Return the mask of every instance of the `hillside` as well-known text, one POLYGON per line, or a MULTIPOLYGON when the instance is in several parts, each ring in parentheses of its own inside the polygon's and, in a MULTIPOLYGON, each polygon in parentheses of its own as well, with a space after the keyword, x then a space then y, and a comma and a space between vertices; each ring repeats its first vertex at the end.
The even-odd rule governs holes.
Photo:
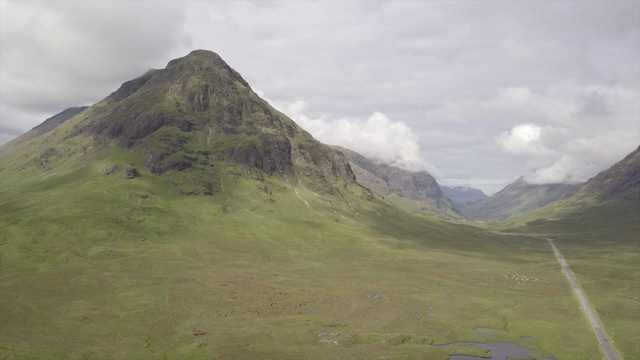
POLYGON ((485 193, 478 189, 472 187, 464 186, 441 186, 442 192, 452 201, 454 205, 457 209, 462 210, 479 202, 487 198, 488 197, 485 193))
POLYGON ((358 182, 380 194, 390 201, 411 211, 433 215, 448 219, 460 219, 452 203, 442 191, 435 178, 426 172, 413 172, 383 163, 369 159, 354 151, 338 146, 332 146, 346 156, 358 182))
MULTIPOLYGON (((195 51, 185 57, 171 61, 164 70, 151 70, 139 78, 126 82, 116 91, 90 108, 59 121, 48 120, 38 127, 14 141, 21 151, 13 151, 2 158, 3 166, 16 167, 24 165, 25 157, 29 156, 38 168, 49 171, 56 167, 66 157, 80 154, 93 147, 131 150, 144 158, 144 167, 152 173, 167 178, 182 194, 211 195, 220 190, 222 169, 235 165, 246 167, 255 177, 276 174, 302 182, 319 192, 337 192, 339 188, 353 183, 354 176, 345 158, 338 152, 318 142, 288 118, 271 107, 254 93, 244 79, 224 62, 217 54, 206 51, 195 51), (40 142, 34 139, 50 132, 54 133, 40 142)), ((126 169, 129 164, 115 163, 109 166, 126 169)))
POLYGON ((490 220, 501 220, 545 206, 560 198, 561 196, 574 189, 579 185, 572 184, 545 184, 539 185, 527 183, 521 178, 507 186, 495 194, 464 209, 463 213, 468 219, 485 221, 490 220))
POLYGON ((640 233, 640 178, 640 147, 606 170, 601 172, 548 207, 503 222, 500 226, 511 231, 546 232, 581 232, 608 231, 640 233))
MULTIPOLYGON (((55 125, 50 131, 22 137, 0 147, 0 359, 316 359, 413 358, 446 359, 453 354, 483 356, 484 350, 461 345, 443 349, 437 345, 461 341, 506 341, 529 349, 532 357, 598 359, 599 352, 546 242, 532 237, 494 233, 477 226, 463 225, 407 212, 358 183, 344 154, 321 143, 257 96, 244 79, 215 53, 199 50, 128 82, 100 102, 55 125)), ((616 333, 616 342, 632 355, 636 339, 623 330, 616 333)))
POLYGON ((88 106, 82 106, 78 107, 73 107, 66 109, 59 113, 47 119, 42 123, 35 127, 25 134, 25 137, 41 135, 50 131, 64 122, 69 119, 80 113, 88 108, 88 106))

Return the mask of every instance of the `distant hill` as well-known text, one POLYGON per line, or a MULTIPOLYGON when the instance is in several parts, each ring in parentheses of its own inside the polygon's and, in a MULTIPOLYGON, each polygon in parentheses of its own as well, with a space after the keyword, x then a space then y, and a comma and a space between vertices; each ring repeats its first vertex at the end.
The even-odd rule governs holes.
POLYGON ((442 191, 453 203, 458 210, 462 210, 479 202, 489 197, 483 192, 479 189, 471 187, 465 186, 441 186, 442 191))
POLYGON ((18 142, 33 138, 47 133, 51 131, 66 121, 72 118, 85 110, 90 107, 86 106, 81 106, 79 107, 71 107, 66 109, 59 113, 48 118, 43 122, 36 126, 26 133, 15 139, 10 142, 18 142))
POLYGON ((622 160, 606 170, 601 172, 563 199, 564 203, 578 202, 582 201, 599 202, 613 199, 617 199, 631 201, 640 201, 640 146, 622 160))
POLYGON ((435 214, 441 217, 457 219, 461 218, 451 200, 444 194, 435 178, 426 172, 413 172, 383 163, 369 159, 354 151, 338 146, 332 146, 344 154, 349 162, 358 182, 366 186, 402 207, 412 211, 430 214, 435 214))
POLYGON ((640 230, 640 146, 626 157, 608 169, 600 173, 547 207, 505 221, 500 225, 504 229, 510 231, 523 231, 541 233, 553 233, 605 231, 609 233, 614 230, 618 233, 628 232, 637 234, 640 230))
POLYGON ((82 106, 80 107, 72 107, 65 110, 47 119, 42 123, 33 128, 30 132, 40 135, 52 130, 56 127, 61 124, 67 120, 80 113, 88 108, 88 106, 82 106))
POLYGON ((475 204, 464 209, 463 213, 468 219, 485 221, 506 219, 515 215, 543 207, 557 200, 563 195, 570 191, 575 189, 579 185, 571 184, 541 184, 543 185, 530 184, 520 178, 497 193, 475 204))

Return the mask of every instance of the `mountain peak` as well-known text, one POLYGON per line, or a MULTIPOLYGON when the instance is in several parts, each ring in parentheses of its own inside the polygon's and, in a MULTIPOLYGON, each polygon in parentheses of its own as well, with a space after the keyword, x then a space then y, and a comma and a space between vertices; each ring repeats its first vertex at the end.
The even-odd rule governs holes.
POLYGON ((246 87, 250 89, 250 85, 246 82, 238 72, 233 69, 215 52, 209 50, 197 49, 199 50, 194 50, 184 57, 171 60, 167 65, 166 70, 175 67, 180 71, 186 71, 198 73, 217 73, 217 75, 227 76, 230 78, 239 82, 246 87))
POLYGON ((335 191, 336 184, 347 184, 353 182, 355 178, 347 161, 342 154, 319 142, 282 113, 278 112, 251 90, 250 85, 215 52, 204 50, 196 50, 183 57, 170 61, 164 69, 150 70, 140 77, 126 82, 116 91, 75 118, 73 125, 59 127, 67 139, 77 136, 89 136, 95 144, 112 147, 117 146, 140 153, 150 173, 167 177, 184 194, 212 194, 220 180, 221 169, 238 165, 258 177, 276 174, 288 179, 295 178, 306 181, 318 192, 335 191))

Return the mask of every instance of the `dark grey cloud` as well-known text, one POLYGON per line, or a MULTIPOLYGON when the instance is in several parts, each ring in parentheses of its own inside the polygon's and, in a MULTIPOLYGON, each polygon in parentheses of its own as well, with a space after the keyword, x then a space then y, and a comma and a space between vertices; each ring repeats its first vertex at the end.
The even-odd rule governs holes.
POLYGON ((99 100, 117 88, 119 84, 142 73, 152 67, 164 66, 177 53, 173 52, 178 45, 189 44, 189 35, 182 30, 186 8, 178 2, 153 3, 149 2, 67 1, 47 1, 43 2, 3 1, 0 6, 0 100, 1 106, 0 131, 17 127, 27 130, 52 115, 70 106, 90 104, 99 100))
POLYGON ((640 3, 633 1, 404 2, 380 1, 336 2, 102 2, 96 11, 93 5, 33 3, 2 3, 2 108, 34 113, 97 100, 131 77, 199 47, 216 51, 269 99, 323 141, 350 146, 365 154, 391 160, 414 169, 420 167, 434 171, 441 183, 477 186, 490 193, 526 173, 530 181, 585 180, 623 157, 640 143, 640 3), (522 141, 527 129, 539 129, 536 140, 522 141), (349 129, 365 129, 350 136, 349 129))

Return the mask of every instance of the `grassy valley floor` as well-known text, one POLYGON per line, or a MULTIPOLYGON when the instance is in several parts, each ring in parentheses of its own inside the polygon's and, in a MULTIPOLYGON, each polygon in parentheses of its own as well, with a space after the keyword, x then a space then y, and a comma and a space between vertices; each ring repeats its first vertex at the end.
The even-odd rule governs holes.
MULTIPOLYGON (((358 195, 358 188, 323 196, 302 181, 260 176, 219 163, 221 189, 212 196, 186 196, 177 194, 167 177, 154 176, 142 169, 138 178, 126 180, 119 174, 103 175, 100 170, 113 163, 142 167, 142 160, 134 152, 94 149, 48 172, 27 168, 19 172, 3 172, 0 196, 0 359, 71 359, 235 359, 319 359, 410 358, 446 359, 451 353, 482 354, 471 348, 438 348, 433 345, 462 341, 509 341, 535 350, 538 356, 559 359, 601 359, 597 344, 546 241, 536 237, 497 235, 476 227, 430 220, 358 195)), ((591 273, 586 247, 558 240, 558 244, 579 278, 591 273), (576 253, 585 260, 572 262, 576 253)), ((582 283, 588 296, 614 316, 633 316, 615 313, 615 303, 607 303, 602 278, 589 275, 594 280, 582 283)), ((633 319, 630 324, 610 329, 615 332, 634 333, 638 322, 633 319)), ((633 358, 633 348, 627 344, 624 352, 633 358)))
POLYGON ((640 359, 640 245, 637 239, 637 234, 613 231, 606 233, 561 234, 557 236, 556 244, 561 250, 574 273, 611 340, 619 356, 624 359, 640 359))

